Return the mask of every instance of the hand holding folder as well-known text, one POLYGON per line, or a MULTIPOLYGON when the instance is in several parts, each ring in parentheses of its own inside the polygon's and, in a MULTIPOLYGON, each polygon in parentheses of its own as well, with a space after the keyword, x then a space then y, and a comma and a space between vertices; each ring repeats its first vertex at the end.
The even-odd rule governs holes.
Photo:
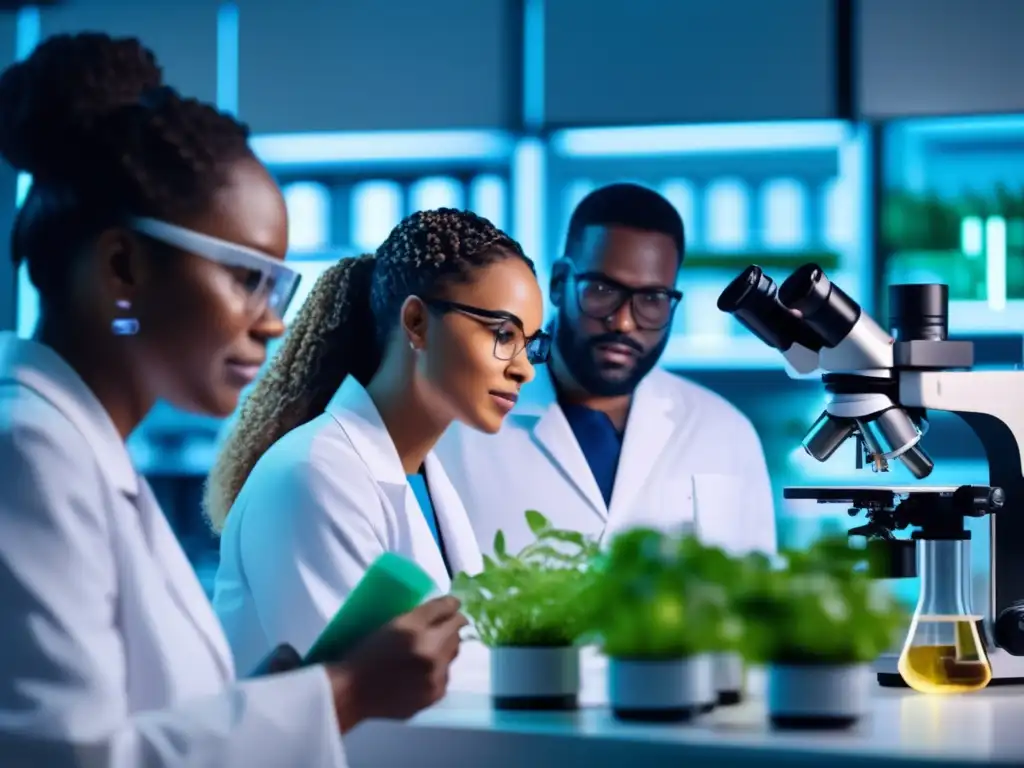
POLYGON ((415 564, 389 552, 375 561, 303 660, 290 645, 281 645, 261 664, 259 674, 287 671, 303 665, 323 664, 331 681, 340 730, 344 733, 366 718, 406 719, 445 696, 449 667, 459 651, 459 632, 468 622, 459 612, 460 602, 451 595, 424 601, 437 590, 430 577, 415 564))
POLYGON ((459 612, 460 602, 452 596, 427 599, 438 591, 431 578, 416 564, 388 552, 375 561, 306 655, 303 664, 325 663, 334 685, 337 710, 343 733, 365 718, 405 719, 442 698, 447 690, 449 666, 458 653, 460 641, 459 632, 468 622, 459 612))
POLYGON ((305 657, 304 664, 312 664, 339 661, 361 641, 393 620, 416 609, 437 589, 430 576, 415 563, 392 553, 385 553, 374 561, 305 657))

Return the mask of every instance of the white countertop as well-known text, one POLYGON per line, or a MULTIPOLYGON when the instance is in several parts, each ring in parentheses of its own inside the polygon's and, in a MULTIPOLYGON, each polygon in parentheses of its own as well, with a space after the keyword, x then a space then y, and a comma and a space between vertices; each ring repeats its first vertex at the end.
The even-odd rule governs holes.
POLYGON ((408 723, 373 722, 365 724, 345 738, 351 768, 565 768, 577 761, 591 768, 672 766, 730 768, 754 763, 792 768, 867 766, 885 768, 896 766, 1024 765, 1024 687, 993 687, 978 693, 956 696, 926 696, 904 689, 877 689, 872 712, 851 730, 828 732, 781 732, 770 729, 761 693, 765 678, 755 670, 749 675, 749 701, 738 706, 721 708, 686 725, 638 725, 614 721, 606 707, 604 659, 588 649, 584 651, 581 709, 573 713, 501 712, 492 709, 488 696, 489 674, 486 648, 466 643, 454 668, 448 697, 408 723))

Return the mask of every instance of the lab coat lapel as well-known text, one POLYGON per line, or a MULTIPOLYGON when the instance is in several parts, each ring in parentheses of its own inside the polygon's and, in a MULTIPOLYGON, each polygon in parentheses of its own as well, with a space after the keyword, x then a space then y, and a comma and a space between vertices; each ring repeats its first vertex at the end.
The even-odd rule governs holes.
POLYGON ((557 402, 555 391, 546 367, 537 368, 536 378, 527 387, 530 404, 536 412, 532 415, 525 413, 517 419, 533 419, 532 436, 541 449, 576 489, 600 518, 606 521, 608 514, 608 509, 589 465, 563 411, 557 402))
POLYGON ((410 537, 416 540, 414 555, 408 551, 399 552, 404 556, 412 557, 430 576, 439 589, 446 593, 450 585, 450 576, 442 553, 434 540, 424 511, 420 506, 413 490, 402 473, 402 481, 395 483, 378 481, 379 486, 394 509, 398 520, 405 521, 410 537), (424 547, 421 543, 430 539, 430 546, 424 547))
POLYGON ((79 430, 102 459, 103 470, 110 482, 120 491, 133 495, 138 492, 137 475, 124 442, 103 406, 74 370, 52 349, 36 342, 23 340, 10 332, 2 332, 0 336, 0 381, 9 380, 15 381, 35 391, 65 415, 79 430))
POLYGON ((680 415, 673 411, 673 401, 661 391, 655 378, 649 375, 639 384, 630 408, 611 500, 610 516, 627 515, 650 475, 653 468, 674 431, 679 428, 678 419, 680 415))
MULTIPOLYGON (((376 407, 365 388, 354 377, 348 376, 328 405, 327 410, 342 429, 376 481, 382 492, 391 504, 399 520, 407 522, 409 534, 417 539, 433 538, 426 519, 408 482, 396 448, 376 407)), ((435 544, 420 556, 419 565, 427 571, 439 586, 446 591, 450 582, 441 551, 435 544)))
POLYGON ((190 620, 213 654, 225 682, 233 680, 235 675, 233 658, 222 629, 198 578, 168 523, 147 481, 139 476, 138 483, 139 492, 133 500, 154 556, 163 571, 164 579, 169 590, 179 607, 190 620))
POLYGON ((154 558, 162 570, 167 587, 183 612, 192 622, 211 650, 226 682, 234 677, 233 659, 219 623, 190 563, 185 556, 148 484, 136 471, 124 442, 103 406, 88 387, 59 355, 44 345, 19 340, 11 333, 0 334, 0 380, 9 378, 33 389, 67 416, 84 435, 101 461, 103 471, 112 485, 130 501, 137 511, 137 518, 154 558))
POLYGON ((427 480, 439 528, 445 546, 452 577, 461 572, 473 575, 479 573, 483 567, 481 553, 465 509, 438 458, 432 453, 427 456, 425 464, 427 480))

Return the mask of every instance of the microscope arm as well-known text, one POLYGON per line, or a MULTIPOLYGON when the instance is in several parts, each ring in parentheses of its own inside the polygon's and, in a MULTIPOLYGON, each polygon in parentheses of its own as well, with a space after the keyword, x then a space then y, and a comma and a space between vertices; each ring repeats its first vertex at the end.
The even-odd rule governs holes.
MULTIPOLYGON (((1024 460, 1021 449, 1024 438, 1024 371, 904 371, 900 373, 900 399, 903 406, 954 412, 964 420, 981 441, 988 463, 990 485, 1001 488, 1005 494, 1004 510, 991 516, 989 550, 990 603, 987 608, 995 643, 1013 656, 1024 656, 1024 517, 1019 513, 1024 503, 1024 460)), ((1021 662, 1021 674, 1014 677, 1024 677, 1024 662, 1021 662)))
MULTIPOLYGON (((979 432, 974 416, 987 417, 1004 425, 1006 437, 1016 442, 1012 447, 1019 456, 1024 445, 1024 371, 905 371, 900 373, 899 388, 899 400, 904 407, 918 407, 930 410, 952 412, 963 417, 975 431, 979 432)), ((1024 458, 1018 462, 1017 470, 1024 476, 1024 458)), ((998 446, 984 445, 987 453, 998 446)), ((985 442, 986 435, 979 433, 979 437, 985 442)))
POLYGON ((788 349, 782 351, 782 355, 785 360, 788 374, 790 378, 799 379, 820 375, 819 365, 820 361, 818 352, 794 342, 788 349))

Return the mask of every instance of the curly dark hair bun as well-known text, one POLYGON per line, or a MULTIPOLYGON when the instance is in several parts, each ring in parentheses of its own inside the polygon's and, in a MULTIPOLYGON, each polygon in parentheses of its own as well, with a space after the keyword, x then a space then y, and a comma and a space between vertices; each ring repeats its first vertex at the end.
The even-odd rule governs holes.
POLYGON ((0 154, 12 167, 31 174, 34 182, 12 232, 11 250, 14 263, 28 262, 30 278, 45 302, 61 301, 70 259, 90 238, 134 215, 173 220, 201 211, 227 180, 227 170, 234 160, 252 156, 246 126, 208 104, 182 96, 163 82, 162 71, 153 52, 136 39, 89 33, 55 35, 40 44, 28 58, 11 66, 0 75, 0 154))
POLYGON ((0 78, 0 154, 14 167, 39 179, 66 177, 87 158, 89 149, 95 145, 112 113, 127 106, 138 104, 143 93, 163 85, 162 71, 153 53, 137 39, 125 38, 115 39, 100 33, 53 36, 41 44, 28 59, 7 69, 0 78))

